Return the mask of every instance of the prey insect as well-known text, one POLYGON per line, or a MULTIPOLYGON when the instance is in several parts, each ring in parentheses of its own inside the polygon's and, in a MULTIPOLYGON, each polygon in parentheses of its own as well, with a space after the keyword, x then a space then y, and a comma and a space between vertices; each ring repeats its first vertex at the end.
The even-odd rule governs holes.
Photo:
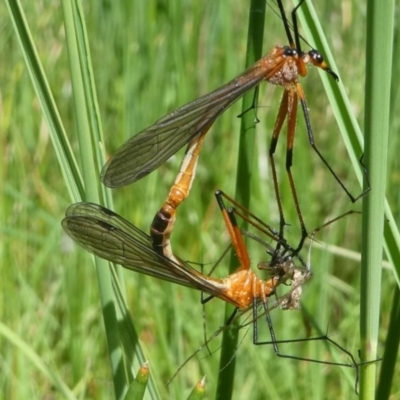
POLYGON ((297 249, 299 252, 307 236, 307 232, 301 211, 291 170, 293 162, 293 150, 298 102, 300 102, 305 122, 309 142, 311 146, 349 197, 353 203, 365 194, 368 190, 355 197, 350 192, 336 174, 315 144, 308 108, 303 88, 298 79, 307 75, 307 66, 311 64, 325 71, 338 82, 338 77, 329 67, 318 50, 313 49, 307 52, 302 51, 296 13, 305 0, 301 0, 292 12, 293 36, 281 0, 277 1, 289 45, 285 46, 276 46, 265 56, 244 72, 220 88, 181 107, 165 116, 127 141, 105 165, 100 177, 106 186, 118 187, 130 184, 142 178, 160 166, 186 144, 189 143, 188 149, 194 147, 198 141, 202 142, 205 136, 217 118, 232 104, 250 90, 264 81, 283 87, 284 91, 272 136, 269 153, 273 179, 280 217, 280 234, 282 238, 285 222, 279 192, 274 156, 283 124, 287 119, 287 136, 286 169, 293 198, 302 233, 297 249))

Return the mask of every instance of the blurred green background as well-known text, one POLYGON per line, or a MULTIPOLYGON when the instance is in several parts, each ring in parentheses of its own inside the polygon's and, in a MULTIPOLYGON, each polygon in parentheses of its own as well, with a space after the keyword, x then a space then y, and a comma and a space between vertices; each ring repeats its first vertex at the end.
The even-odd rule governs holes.
MULTIPOLYGON (((75 246, 63 232, 60 225, 65 210, 71 202, 5 6, 1 3, 0 133, 3 164, 1 175, 1 239, 0 320, 50 367, 79 398, 107 399, 113 391, 95 273, 90 255, 75 246)), ((104 1, 83 4, 107 151, 111 156, 124 141, 170 111, 222 85, 244 70, 247 31, 248 1, 202 2, 180 0, 104 1)), ((126 271, 127 294, 129 306, 161 397, 177 399, 186 398, 194 384, 206 373, 207 398, 212 398, 218 374, 218 353, 209 356, 205 350, 187 364, 168 388, 163 385, 176 370, 203 342, 203 318, 200 293, 126 271)), ((172 238, 174 249, 181 258, 209 265, 216 260, 229 242, 213 194, 218 188, 233 196, 237 161, 240 106, 238 102, 218 119, 205 142, 191 195, 179 210, 176 228, 172 238)), ((356 356, 358 348, 359 262, 351 257, 360 251, 361 218, 356 214, 324 229, 316 239, 339 247, 341 256, 314 245, 312 256, 313 278, 305 287, 304 306, 323 330, 329 325, 330 336, 356 356)), ((237 354, 234 399, 293 398, 349 398, 354 395, 354 371, 344 368, 278 359, 270 346, 258 347, 252 345, 252 330, 244 330, 237 354)), ((315 5, 338 66, 338 73, 350 98, 357 120, 363 124, 365 4, 344 0, 315 5)), ((72 146, 77 153, 77 137, 61 6, 57 1, 22 2, 32 34, 72 146)), ((309 230, 349 209, 360 209, 360 204, 353 205, 309 146, 303 121, 299 118, 295 147, 293 172, 304 217, 309 230)), ((278 217, 267 158, 270 137, 283 89, 262 83, 257 111, 256 148, 251 211, 271 225, 277 226, 278 217)), ((303 82, 317 145, 347 187, 356 195, 360 190, 316 69, 312 69, 303 82)), ((148 233, 153 216, 164 200, 178 170, 181 158, 181 152, 155 172, 135 185, 113 191, 116 211, 148 233)), ((22 346, 12 345, 3 335, 0 340, 0 397, 10 399, 63 398, 36 364, 28 359, 22 346)), ((399 147, 398 82, 393 82, 391 137, 387 194, 395 218, 399 222, 399 158, 396 151, 399 147)), ((312 327, 304 313, 273 311, 274 327, 279 338, 306 337, 312 327)), ((286 218, 291 225, 287 230, 289 240, 297 242, 299 229, 284 169, 286 138, 282 136, 276 156, 286 218)), ((389 269, 383 270, 381 341, 385 340, 395 281, 389 269)), ((286 42, 281 20, 268 8, 263 51, 286 42)), ((211 335, 223 322, 223 302, 214 300, 206 305, 207 334, 211 335)), ((309 351, 321 358, 338 360, 324 345, 286 346, 281 350, 294 355, 309 351)), ((250 246, 254 265, 265 256, 262 249, 250 246)), ((392 394, 399 399, 400 373, 397 369, 392 394)), ((211 343, 211 350, 218 352, 219 338, 211 343)), ((267 328, 261 324, 260 335, 268 337, 267 328)), ((398 67, 394 59, 394 78, 398 67)))

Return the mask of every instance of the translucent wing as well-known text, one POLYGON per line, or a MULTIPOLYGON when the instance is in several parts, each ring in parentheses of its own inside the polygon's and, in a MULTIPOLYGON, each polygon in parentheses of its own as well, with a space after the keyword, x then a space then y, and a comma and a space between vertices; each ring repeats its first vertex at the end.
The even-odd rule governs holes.
POLYGON ((150 237, 120 216, 105 208, 92 203, 77 203, 70 206, 66 212, 66 216, 62 222, 62 226, 67 234, 82 247, 97 256, 119 264, 128 269, 151 276, 208 292, 213 295, 218 295, 218 284, 211 278, 204 276, 183 261, 179 260, 181 264, 177 264, 157 253, 153 250, 150 237))
POLYGON ((219 115, 227 108, 262 80, 267 78, 276 64, 276 59, 267 55, 243 73, 220 88, 174 111, 160 119, 156 123, 142 131, 127 141, 106 164, 103 169, 101 175, 102 182, 109 187, 125 186, 142 178, 157 168, 167 160, 194 137, 204 130, 208 130, 219 115))

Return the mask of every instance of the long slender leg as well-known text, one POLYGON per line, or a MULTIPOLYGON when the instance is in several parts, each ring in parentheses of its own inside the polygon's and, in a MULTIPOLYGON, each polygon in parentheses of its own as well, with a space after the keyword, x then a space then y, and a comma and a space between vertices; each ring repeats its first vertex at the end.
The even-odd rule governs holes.
POLYGON ((298 246, 295 252, 296 255, 301 249, 307 236, 307 232, 302 214, 300 208, 296 189, 291 171, 291 168, 293 160, 293 149, 296 126, 297 112, 297 105, 298 97, 296 92, 292 89, 287 90, 288 96, 288 123, 287 142, 286 165, 286 170, 288 175, 291 191, 299 221, 301 229, 301 238, 298 246))
MULTIPOLYGON (((284 237, 280 235, 279 231, 270 226, 249 211, 231 197, 219 189, 216 193, 216 197, 223 197, 235 206, 234 213, 250 225, 257 229, 258 233, 264 234, 280 245, 274 248, 270 246, 259 236, 247 231, 242 231, 244 236, 249 237, 268 248, 268 253, 273 257, 269 264, 272 266, 281 259, 287 253, 294 254, 299 258, 300 262, 303 262, 301 258, 295 253, 295 249, 289 245, 284 237), (280 250, 280 247, 283 247, 284 251, 280 250)), ((222 201, 222 199, 218 201, 222 201)))
POLYGON ((226 209, 226 208, 221 195, 221 192, 217 191, 215 195, 219 206, 221 210, 225 223, 230 236, 232 245, 240 264, 239 270, 244 269, 250 269, 250 258, 244 241, 243 236, 238 225, 232 209, 226 209))
POLYGON ((319 364, 324 364, 340 366, 354 368, 356 372, 356 377, 355 386, 357 391, 359 376, 359 365, 365 365, 365 362, 357 363, 353 355, 346 349, 330 338, 327 334, 316 337, 299 339, 281 340, 277 340, 275 334, 267 303, 265 301, 263 305, 266 317, 266 321, 270 332, 271 341, 258 341, 258 313, 257 302, 253 301, 253 315, 254 319, 253 328, 253 343, 256 345, 261 345, 272 344, 274 349, 275 354, 279 357, 302 361, 307 361, 319 364), (281 353, 277 344, 289 343, 306 342, 308 341, 326 341, 332 344, 349 357, 351 361, 350 363, 345 363, 333 362, 309 358, 305 358, 281 353))
POLYGON ((362 161, 362 155, 360 161, 363 171, 364 176, 366 180, 367 185, 367 189, 362 192, 357 196, 353 196, 349 191, 344 184, 337 175, 324 157, 315 144, 313 133, 311 126, 311 122, 309 116, 308 109, 305 97, 304 92, 300 83, 296 83, 296 91, 301 104, 306 124, 308 139, 311 146, 336 180, 345 192, 350 199, 353 204, 359 199, 366 195, 371 189, 367 170, 364 165, 362 161))
POLYGON ((216 196, 223 197, 233 204, 235 208, 235 214, 247 222, 254 227, 259 231, 264 234, 268 236, 275 241, 280 241, 286 245, 286 241, 283 237, 279 237, 279 232, 275 229, 267 224, 244 207, 234 199, 221 190, 216 191, 216 196))
MULTIPOLYGON (((284 237, 284 228, 286 224, 285 222, 281 200, 280 195, 278 182, 275 164, 274 159, 274 154, 276 150, 278 139, 284 122, 286 118, 288 107, 288 94, 286 90, 285 90, 282 98, 276 122, 274 128, 269 151, 269 156, 272 174, 274 189, 277 202, 280 219, 279 236, 280 238, 284 237)), ((278 242, 277 251, 279 251, 280 246, 278 242)))
MULTIPOLYGON (((272 173, 274 188, 280 216, 280 226, 279 235, 282 239, 284 232, 285 222, 282 204, 279 191, 279 187, 274 159, 278 138, 284 122, 287 116, 288 122, 287 145, 286 162, 286 169, 288 176, 292 194, 302 233, 302 236, 300 242, 293 255, 297 255, 301 249, 307 236, 307 232, 300 208, 296 190, 290 168, 291 168, 293 156, 293 145, 296 126, 297 104, 297 95, 293 88, 286 86, 282 99, 272 137, 269 155, 272 173)), ((280 244, 278 242, 277 251, 278 252, 280 248, 280 244)))

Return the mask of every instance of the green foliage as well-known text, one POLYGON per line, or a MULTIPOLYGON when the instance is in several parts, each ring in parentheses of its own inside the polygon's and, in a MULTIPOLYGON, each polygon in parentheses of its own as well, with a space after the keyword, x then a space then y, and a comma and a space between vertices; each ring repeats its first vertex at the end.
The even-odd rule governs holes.
MULTIPOLYGON (((0 133, 3 155, 0 191, 2 205, 0 307, 1 398, 80 398, 103 399, 121 396, 140 365, 134 327, 151 370, 147 397, 185 399, 203 375, 207 375, 206 398, 214 397, 219 373, 218 353, 220 337, 210 343, 211 357, 205 348, 182 369, 167 389, 164 384, 204 340, 200 295, 192 290, 123 271, 123 289, 115 290, 115 276, 106 265, 93 269, 90 255, 74 246, 59 226, 68 205, 83 196, 83 187, 89 187, 110 204, 109 193, 103 192, 98 180, 103 148, 95 141, 79 142, 88 131, 104 132, 105 150, 110 155, 128 138, 168 112, 222 85, 244 69, 249 2, 153 1, 84 2, 83 11, 62 9, 57 1, 22 2, 30 31, 21 40, 32 40, 44 70, 31 63, 27 69, 11 19, 2 18, 2 52, 0 74, 0 133), (63 24, 78 22, 77 13, 82 11, 86 25, 75 27, 80 43, 88 42, 91 56, 77 53, 77 60, 69 59, 63 24), (77 104, 75 85, 80 74, 87 108, 77 104), (114 304, 118 316, 102 320, 109 304, 114 304), (86 71, 74 72, 75 62, 87 67, 86 71), (44 95, 49 87, 54 99, 44 95), (88 152, 92 145, 97 161, 88 152), (86 177, 85 167, 94 169, 86 177), (128 308, 122 301, 126 292, 128 308), (123 339, 113 341, 115 333, 123 339)), ((360 262, 348 251, 361 252, 361 218, 354 214, 321 231, 316 239, 337 246, 333 250, 314 245, 312 255, 313 279, 305 286, 303 312, 272 312, 277 338, 293 338, 316 334, 310 316, 324 332, 329 323, 330 336, 355 355, 360 347, 358 330, 360 291, 360 262)), ((234 195, 240 124, 240 104, 236 104, 220 117, 205 141, 191 195, 180 208, 172 240, 175 251, 181 258, 205 263, 206 270, 218 257, 229 242, 213 194, 217 188, 234 195)), ((253 346, 251 330, 241 329, 236 358, 233 399, 283 398, 347 399, 354 396, 354 371, 348 368, 316 365, 277 358, 271 346, 253 346)), ((364 117, 365 65, 365 5, 354 1, 341 4, 334 2, 316 4, 316 12, 328 40, 342 85, 351 102, 344 107, 361 126, 364 117)), ((308 230, 360 204, 352 205, 308 144, 303 121, 299 118, 294 154, 293 173, 308 230)), ((253 175, 250 210, 268 223, 277 227, 278 217, 267 158, 269 142, 282 90, 262 83, 258 102, 253 175)), ((304 83, 316 144, 351 192, 357 194, 359 185, 339 130, 323 86, 315 69, 311 69, 304 83)), ((147 233, 154 214, 165 198, 178 169, 182 152, 136 185, 113 191, 115 210, 147 233)), ((398 126, 398 55, 394 49, 387 192, 394 224, 400 220, 398 204, 398 126)), ((286 219, 292 224, 286 231, 291 242, 300 234, 285 172, 285 137, 281 137, 276 158, 286 219)), ((393 288, 398 289, 397 274, 387 267, 382 270, 380 343, 384 345, 390 320, 393 288)), ((330 347, 312 342, 306 345, 290 344, 281 348, 282 352, 338 361, 344 358, 330 347)), ((280 19, 267 7, 264 53, 277 44, 287 44, 280 19)), ((217 299, 206 304, 206 335, 210 335, 224 323, 224 304, 217 299)), ((400 370, 393 361, 394 375, 391 392, 395 397, 400 391, 400 370)), ((250 245, 253 266, 266 257, 262 249, 250 245)), ((387 248, 393 263, 397 247, 394 235, 387 248)), ((268 340, 267 327, 260 323, 262 339, 268 340)), ((16 1, 7 1, 8 10, 16 10, 16 1)), ((8 16, 5 4, 0 3, 0 15, 8 16)), ((33 51, 24 55, 29 60, 36 58, 33 51)), ((383 355, 383 346, 378 346, 378 353, 383 355)))

